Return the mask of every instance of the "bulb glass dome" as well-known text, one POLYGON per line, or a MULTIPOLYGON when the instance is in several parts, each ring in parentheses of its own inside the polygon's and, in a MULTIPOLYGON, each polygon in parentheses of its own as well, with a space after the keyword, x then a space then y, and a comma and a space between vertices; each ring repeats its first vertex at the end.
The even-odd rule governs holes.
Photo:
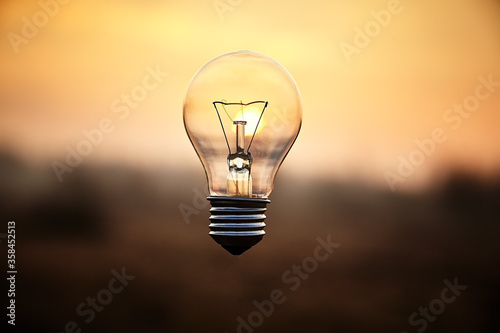
POLYGON ((183 113, 184 124, 189 137, 205 169, 211 196, 266 198, 271 194, 276 174, 299 132, 302 120, 302 111, 300 94, 292 77, 279 63, 264 55, 249 51, 239 51, 222 55, 208 62, 195 75, 189 85, 185 99, 183 113))

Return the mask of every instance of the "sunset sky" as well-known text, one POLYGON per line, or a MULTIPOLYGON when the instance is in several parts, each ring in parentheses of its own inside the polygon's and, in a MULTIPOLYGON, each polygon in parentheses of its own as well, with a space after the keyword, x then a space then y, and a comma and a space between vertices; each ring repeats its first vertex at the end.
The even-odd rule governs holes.
POLYGON ((130 165, 163 167, 181 172, 201 173, 201 166, 185 132, 182 119, 182 105, 188 84, 198 69, 211 59, 223 53, 245 49, 262 53, 281 63, 294 78, 302 95, 303 125, 297 140, 282 168, 282 172, 306 179, 317 177, 368 182, 387 187, 386 172, 397 173, 401 158, 418 157, 416 141, 428 143, 437 127, 440 140, 404 183, 397 183, 396 189, 418 188, 434 182, 451 169, 464 168, 489 176, 500 171, 500 2, 491 0, 429 1, 265 1, 261 0, 221 1, 98 0, 74 1, 63 4, 49 0, 33 1, 9 1, 0 2, 0 147, 44 168, 49 168, 53 161, 64 163, 67 146, 75 148, 85 137, 82 131, 98 128, 103 120, 108 126, 102 140, 84 159, 84 163, 126 163, 130 165), (149 80, 146 96, 127 110, 122 94, 131 94, 150 72, 157 72, 156 80, 149 80), (471 111, 447 111, 464 102, 471 111), (41 4, 47 4, 44 14, 41 4))

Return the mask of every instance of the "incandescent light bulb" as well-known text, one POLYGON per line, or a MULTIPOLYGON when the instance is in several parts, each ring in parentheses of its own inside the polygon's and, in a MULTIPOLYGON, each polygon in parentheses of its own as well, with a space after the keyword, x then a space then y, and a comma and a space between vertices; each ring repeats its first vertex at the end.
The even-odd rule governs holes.
POLYGON ((302 119, 302 111, 300 94, 292 77, 279 63, 264 55, 249 51, 240 51, 221 55, 208 62, 195 75, 189 85, 184 103, 183 115, 186 131, 205 169, 210 195, 207 199, 211 202, 210 234, 220 245, 233 254, 239 255, 260 241, 264 235, 266 205, 270 202, 268 198, 273 189, 275 177, 280 166, 294 142, 300 130, 302 119))

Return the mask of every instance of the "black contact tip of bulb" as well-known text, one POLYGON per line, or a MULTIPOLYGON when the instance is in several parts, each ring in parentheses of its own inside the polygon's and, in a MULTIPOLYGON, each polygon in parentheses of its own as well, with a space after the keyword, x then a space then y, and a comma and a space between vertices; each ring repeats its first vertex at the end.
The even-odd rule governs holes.
POLYGON ((212 207, 210 210, 211 215, 209 219, 211 222, 209 226, 210 230, 209 235, 219 244, 230 253, 234 255, 239 255, 243 253, 259 242, 265 234, 264 228, 266 225, 264 224, 266 207, 270 200, 263 198, 218 197, 210 195, 207 199, 211 202, 212 207))
POLYGON ((233 255, 239 255, 243 253, 247 250, 250 249, 251 246, 247 247, 231 246, 227 246, 221 245, 223 248, 233 255))

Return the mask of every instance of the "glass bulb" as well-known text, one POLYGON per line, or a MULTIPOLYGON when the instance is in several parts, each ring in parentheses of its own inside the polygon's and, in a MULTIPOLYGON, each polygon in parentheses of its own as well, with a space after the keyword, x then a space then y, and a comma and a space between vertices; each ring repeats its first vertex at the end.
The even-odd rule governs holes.
MULTIPOLYGON (((280 166, 294 142, 300 130, 302 119, 302 111, 300 94, 292 77, 279 63, 264 55, 249 51, 239 51, 221 55, 210 61, 199 70, 190 82, 184 102, 183 118, 187 133, 202 163, 206 173, 212 206, 231 208, 235 214, 230 214, 226 211, 221 215, 239 215, 238 222, 229 218, 218 218, 224 223, 234 225, 232 230, 224 230, 226 235, 244 240, 243 232, 255 231, 247 223, 251 214, 244 213, 241 206, 264 206, 273 189, 275 177, 280 166), (241 233, 236 235, 238 229, 241 233)), ((260 232, 262 237, 264 232, 261 228, 260 232)))

